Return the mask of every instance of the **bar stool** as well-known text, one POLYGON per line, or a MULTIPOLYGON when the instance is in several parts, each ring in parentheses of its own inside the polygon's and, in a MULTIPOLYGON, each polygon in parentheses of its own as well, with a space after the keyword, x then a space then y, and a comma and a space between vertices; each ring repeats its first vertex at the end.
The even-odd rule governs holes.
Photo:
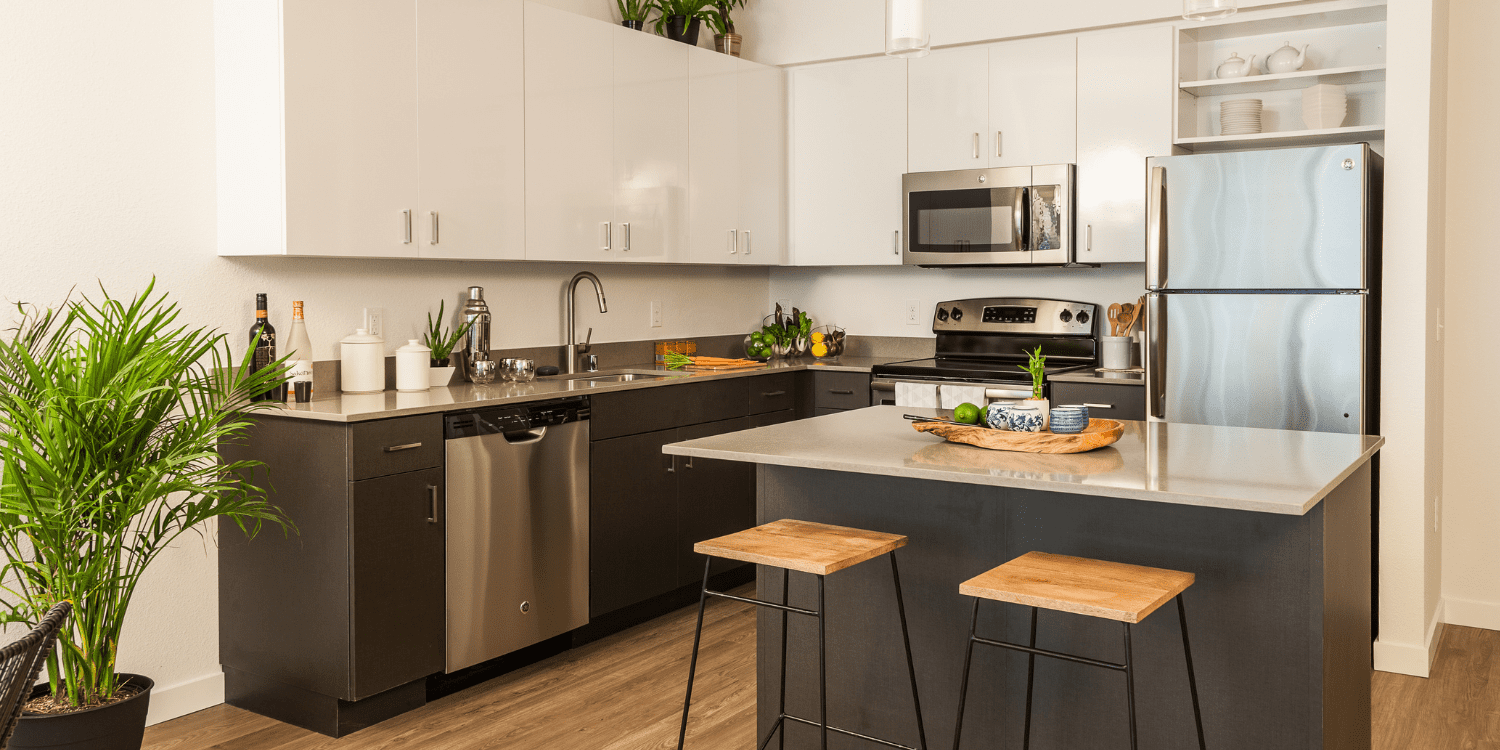
POLYGON ((829 731, 905 750, 927 750, 898 571, 894 550, 907 545, 907 537, 796 520, 782 520, 695 544, 694 551, 708 556, 705 571, 678 747, 683 749, 707 598, 712 596, 781 610, 780 705, 778 719, 758 745, 763 750, 779 729, 784 748, 786 720, 821 728, 823 749, 827 749, 829 731), (827 724, 824 582, 826 576, 883 555, 889 556, 919 735, 918 749, 827 724), (819 690, 819 721, 813 721, 786 712, 787 626, 789 612, 818 619, 819 690), (714 556, 783 569, 782 601, 778 603, 736 596, 708 589, 709 566, 714 556), (788 605, 789 572, 793 570, 813 574, 817 580, 817 609, 813 611, 788 605))
POLYGON ((1124 672, 1125 678, 1131 750, 1137 747, 1136 721, 1131 648, 1131 625, 1138 623, 1170 599, 1176 598, 1199 748, 1206 750, 1200 709, 1186 623, 1182 592, 1193 584, 1196 576, 1189 573, 1032 551, 960 584, 960 594, 975 597, 958 705, 953 750, 959 749, 964 709, 974 644, 978 643, 1028 653, 1026 708, 1023 749, 1029 748, 1035 659, 1038 655, 1124 672), (1121 664, 1036 648, 1037 615, 1040 608, 1123 622, 1125 663, 1121 664), (982 598, 1032 607, 1029 644, 1025 646, 978 637, 975 633, 980 602, 982 598))

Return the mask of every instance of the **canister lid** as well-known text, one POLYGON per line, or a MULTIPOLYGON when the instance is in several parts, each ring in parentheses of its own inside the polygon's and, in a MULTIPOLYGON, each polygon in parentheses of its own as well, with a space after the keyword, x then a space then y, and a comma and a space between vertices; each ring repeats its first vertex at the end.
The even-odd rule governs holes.
POLYGON ((430 354, 431 349, 422 344, 419 340, 408 340, 407 344, 397 349, 397 353, 408 352, 414 352, 426 354, 430 354))

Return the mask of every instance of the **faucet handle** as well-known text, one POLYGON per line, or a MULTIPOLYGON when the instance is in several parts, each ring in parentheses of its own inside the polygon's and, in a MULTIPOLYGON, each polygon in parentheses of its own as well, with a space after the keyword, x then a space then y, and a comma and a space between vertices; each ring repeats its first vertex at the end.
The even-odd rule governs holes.
POLYGON ((578 350, 580 354, 585 354, 591 351, 591 342, 592 328, 588 328, 586 335, 586 339, 584 343, 579 346, 578 350))

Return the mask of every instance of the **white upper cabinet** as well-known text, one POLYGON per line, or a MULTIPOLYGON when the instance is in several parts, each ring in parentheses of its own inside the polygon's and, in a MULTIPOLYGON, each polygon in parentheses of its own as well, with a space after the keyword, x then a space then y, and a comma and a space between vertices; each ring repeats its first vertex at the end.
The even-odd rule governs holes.
POLYGON ((515 44, 495 44, 495 40, 513 34, 522 10, 521 0, 419 0, 417 33, 418 109, 421 172, 416 232, 420 257, 472 259, 521 259, 525 256, 524 101, 523 48, 515 44))
POLYGON ((1176 86, 1173 69, 1174 29, 1166 26, 1080 36, 1078 42, 1077 261, 1087 263, 1145 262, 1146 158, 1172 154, 1173 97, 1176 86))
POLYGON ((901 178, 907 163, 907 68, 905 60, 884 57, 796 69, 791 76, 791 251, 793 264, 819 266, 900 264, 902 205, 901 178))
POLYGON ((524 4, 525 112, 526 258, 550 260, 617 260, 623 233, 614 231, 615 177, 614 146, 614 55, 615 27, 535 3, 524 4))
POLYGON ((910 60, 908 70, 908 172, 925 172, 985 168, 990 165, 993 135, 990 128, 991 72, 990 53, 986 47, 964 47, 935 51, 925 57, 910 60))
POLYGON ((324 256, 416 257, 418 247, 408 230, 417 202, 419 169, 417 107, 416 0, 326 0, 319 2, 220 0, 215 5, 218 222, 220 255, 286 254, 324 256))
POLYGON ((1071 35, 1003 43, 989 47, 989 130, 985 133, 984 144, 990 167, 1024 166, 1074 163, 1077 158, 1077 39, 1071 35))
POLYGON ((738 111, 739 129, 737 138, 739 165, 739 262, 758 265, 777 265, 785 262, 787 189, 786 104, 786 75, 783 69, 736 59, 738 70, 738 111))
MULTIPOLYGON (((686 246, 688 107, 688 45, 620 26, 606 26, 614 35, 613 90, 614 124, 614 261, 677 261, 686 246)), ((585 107, 572 113, 574 118, 590 116, 585 107)))

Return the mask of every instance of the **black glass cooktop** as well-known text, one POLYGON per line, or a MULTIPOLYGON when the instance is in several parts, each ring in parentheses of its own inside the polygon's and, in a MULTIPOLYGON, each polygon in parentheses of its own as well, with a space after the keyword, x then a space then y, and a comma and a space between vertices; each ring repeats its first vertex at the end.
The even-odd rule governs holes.
MULTIPOLYGON (((996 382, 1012 382, 1029 383, 1031 376, 1016 363, 990 359, 985 360, 950 358, 929 358, 879 365, 872 368, 872 374, 877 377, 901 377, 996 382)), ((1076 370, 1088 365, 1070 365, 1044 368, 1045 376, 1076 370)))

